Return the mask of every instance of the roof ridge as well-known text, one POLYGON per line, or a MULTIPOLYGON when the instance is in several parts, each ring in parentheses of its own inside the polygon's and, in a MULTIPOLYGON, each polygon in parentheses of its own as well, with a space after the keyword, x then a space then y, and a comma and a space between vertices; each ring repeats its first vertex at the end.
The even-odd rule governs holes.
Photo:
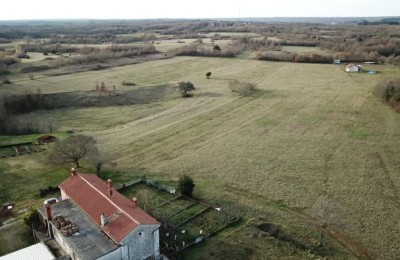
MULTIPOLYGON (((134 218, 124 210, 111 200, 109 197, 99 190, 87 180, 80 174, 82 173, 78 173, 77 176, 78 176, 82 179, 89 185, 99 193, 105 198, 114 206, 115 206, 118 212, 118 210, 120 211, 127 216, 138 225, 140 225, 139 221, 134 218)), ((100 177, 99 179, 101 180, 100 177)))

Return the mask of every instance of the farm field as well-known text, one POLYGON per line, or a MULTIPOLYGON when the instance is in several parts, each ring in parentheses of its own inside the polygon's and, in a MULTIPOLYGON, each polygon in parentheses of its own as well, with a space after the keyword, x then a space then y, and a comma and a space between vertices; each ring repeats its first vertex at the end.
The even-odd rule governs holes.
MULTIPOLYGON (((399 71, 392 66, 373 65, 380 72, 376 75, 344 73, 342 65, 303 64, 218 58, 176 57, 170 59, 153 61, 104 70, 49 77, 39 74, 35 80, 27 78, 12 79, 11 92, 40 89, 44 94, 71 93, 78 95, 92 91, 97 82, 104 82, 108 85, 116 84, 119 99, 131 93, 132 89, 149 90, 152 98, 155 89, 163 87, 174 81, 191 81, 197 88, 194 97, 183 99, 173 92, 163 92, 162 98, 142 104, 98 106, 85 107, 79 104, 57 109, 39 111, 32 114, 46 121, 55 121, 62 131, 70 129, 95 137, 104 146, 104 153, 114 155, 116 165, 106 167, 115 177, 120 171, 125 173, 124 178, 137 178, 137 168, 149 175, 164 179, 173 179, 182 174, 188 174, 194 178, 196 185, 195 196, 218 202, 231 201, 243 215, 269 217, 268 203, 280 202, 307 215, 317 199, 326 196, 335 201, 343 209, 341 218, 347 227, 343 232, 363 247, 374 257, 382 259, 394 259, 400 256, 399 196, 400 177, 398 173, 400 163, 398 142, 400 123, 400 114, 394 112, 375 99, 371 92, 376 83, 385 78, 399 77, 399 71), (228 82, 235 79, 257 83, 257 92, 243 96, 228 90, 228 82), (135 82, 136 86, 122 86, 123 81, 135 82), (213 72, 209 80, 204 76, 207 71, 213 72)), ((27 185, 36 175, 28 175, 31 167, 37 172, 55 171, 48 167, 39 153, 23 161, 22 157, 1 159, 0 163, 6 176, 14 176, 21 169, 20 185, 27 185)), ((48 182, 52 185, 65 177, 64 172, 57 171, 48 182)), ((8 198, 18 201, 31 194, 8 192, 8 198)), ((235 238, 228 243, 241 244, 235 238)), ((2 191, 7 189, 2 182, 2 191)))

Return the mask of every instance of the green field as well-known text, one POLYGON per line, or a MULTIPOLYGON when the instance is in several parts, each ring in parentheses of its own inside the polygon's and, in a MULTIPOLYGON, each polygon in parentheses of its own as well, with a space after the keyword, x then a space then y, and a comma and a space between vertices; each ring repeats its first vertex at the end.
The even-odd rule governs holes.
MULTIPOLYGON (((322 196, 328 196, 344 208, 342 219, 349 227, 343 232, 363 247, 373 256, 380 259, 392 259, 399 256, 400 230, 398 219, 400 212, 399 140, 400 116, 376 100, 371 93, 374 86, 383 78, 399 77, 399 68, 375 65, 380 73, 376 75, 344 73, 343 66, 314 64, 279 63, 239 59, 178 57, 170 59, 154 61, 104 70, 49 77, 39 76, 37 80, 26 78, 14 79, 9 91, 34 90, 40 86, 43 93, 83 92, 92 91, 97 81, 115 84, 121 96, 129 92, 130 87, 121 85, 122 81, 136 82, 138 88, 149 88, 183 80, 193 82, 197 89, 193 98, 182 99, 176 95, 166 95, 163 100, 142 104, 122 106, 75 107, 35 112, 45 121, 55 120, 61 130, 73 129, 93 136, 104 145, 104 152, 113 155, 117 164, 106 170, 126 173, 137 179, 136 169, 141 169, 151 176, 166 179, 174 179, 181 174, 189 174, 194 178, 196 185, 195 195, 216 202, 229 202, 246 217, 267 216, 278 221, 272 204, 279 201, 291 208, 308 214, 315 201, 322 196), (235 79, 257 83, 258 90, 250 95, 242 96, 228 90, 228 82, 235 79), (207 71, 213 72, 209 80, 204 76, 207 71)), ((62 180, 68 175, 48 167, 39 154, 29 157, 1 159, 0 163, 7 182, 1 182, 2 195, 7 199, 19 201, 28 200, 34 188, 21 188, 17 191, 9 191, 12 179, 18 176, 17 184, 22 187, 40 175, 39 182, 48 185, 62 180)), ((261 238, 253 240, 266 245, 247 256, 256 258, 265 250, 278 254, 280 245, 273 246, 261 238)), ((233 239, 227 234, 219 238, 230 246, 242 244, 239 239, 233 239)), ((292 258, 303 258, 304 254, 294 250, 292 258)), ((244 235, 241 228, 235 234, 244 235)), ((288 221, 294 216, 288 213, 288 221)))

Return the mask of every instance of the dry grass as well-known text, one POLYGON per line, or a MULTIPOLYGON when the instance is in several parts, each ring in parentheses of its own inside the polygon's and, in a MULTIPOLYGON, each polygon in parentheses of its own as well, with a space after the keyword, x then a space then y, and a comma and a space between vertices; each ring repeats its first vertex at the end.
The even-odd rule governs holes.
POLYGON ((285 51, 295 53, 311 53, 324 54, 328 54, 329 52, 330 51, 320 49, 319 47, 314 47, 296 46, 283 46, 282 49, 282 51, 285 51))
MULTIPOLYGON (((118 117, 119 110, 90 108, 97 113, 90 129, 85 126, 88 117, 80 116, 81 111, 90 116, 90 111, 78 110, 71 112, 76 128, 84 130, 99 139, 109 142, 108 151, 118 156, 116 170, 132 172, 132 168, 141 168, 152 174, 166 179, 189 173, 196 180, 197 196, 213 199, 225 198, 247 206, 249 212, 266 212, 265 202, 280 200, 292 207, 304 208, 306 212, 320 195, 328 195, 344 208, 345 222, 351 227, 346 232, 378 258, 393 259, 399 255, 400 231, 398 224, 400 179, 398 172, 400 148, 398 144, 400 122, 398 114, 389 110, 369 94, 380 77, 399 77, 398 71, 392 67, 380 66, 381 73, 375 76, 364 74, 351 75, 345 74, 340 66, 266 62, 237 59, 179 57, 166 60, 150 62, 108 70, 32 80, 20 80, 16 86, 21 89, 41 87, 43 92, 57 92, 92 89, 95 81, 108 83, 127 81, 135 82, 139 86, 161 85, 172 81, 191 80, 198 90, 193 98, 170 100, 144 117, 134 117, 141 109, 121 108, 127 114, 122 116, 123 120, 108 125, 108 121, 118 117), (237 96, 227 88, 227 81, 236 79, 256 83, 258 90, 250 96, 237 96), (207 80, 203 74, 211 70, 213 77, 207 80)), ((48 117, 53 113, 60 115, 61 111, 48 111, 48 117)))

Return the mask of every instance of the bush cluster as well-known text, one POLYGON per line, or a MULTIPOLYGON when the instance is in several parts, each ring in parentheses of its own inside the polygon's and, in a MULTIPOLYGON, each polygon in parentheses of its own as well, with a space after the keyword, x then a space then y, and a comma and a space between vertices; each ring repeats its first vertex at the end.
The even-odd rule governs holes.
POLYGON ((176 53, 177 56, 194 56, 215 57, 221 57, 232 58, 239 54, 243 49, 241 47, 229 46, 222 49, 217 45, 215 45, 219 47, 215 49, 213 48, 198 47, 196 43, 191 45, 185 46, 180 49, 177 50, 176 53))
POLYGON ((188 197, 192 197, 194 188, 195 186, 193 179, 189 176, 187 175, 183 175, 181 176, 180 177, 178 181, 177 190, 180 194, 181 194, 188 197))
POLYGON ((40 197, 44 197, 49 194, 51 194, 57 192, 59 191, 57 190, 59 190, 57 186, 51 186, 51 185, 46 188, 42 189, 43 188, 39 188, 39 193, 40 197))
POLYGON ((400 79, 396 79, 398 80, 393 80, 381 82, 382 83, 377 84, 374 90, 374 94, 383 102, 392 107, 396 109, 396 111, 400 112, 400 79))
POLYGON ((38 109, 48 108, 47 107, 44 97, 41 93, 40 89, 38 89, 36 94, 28 93, 24 95, 0 95, 0 134, 18 135, 39 133, 44 130, 44 123, 39 120, 32 114, 29 113, 38 109))
POLYGON ((250 93, 256 90, 256 85, 253 83, 240 81, 238 80, 232 80, 234 81, 230 81, 228 84, 229 89, 233 92, 248 93, 250 93))

